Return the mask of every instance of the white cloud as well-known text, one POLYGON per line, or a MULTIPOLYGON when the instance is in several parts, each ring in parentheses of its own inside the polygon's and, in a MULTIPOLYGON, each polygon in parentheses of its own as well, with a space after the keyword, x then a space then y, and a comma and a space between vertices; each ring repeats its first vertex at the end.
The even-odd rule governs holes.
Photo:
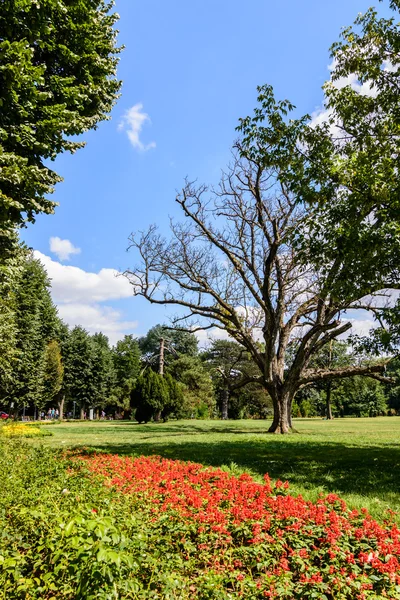
POLYGON ((102 269, 97 273, 91 273, 77 267, 64 265, 54 260, 38 251, 34 251, 35 258, 39 259, 45 267, 48 274, 52 282, 52 291, 53 297, 56 302, 68 303, 75 302, 95 303, 115 299, 126 298, 132 296, 133 292, 131 285, 125 277, 120 277, 117 270, 106 268, 102 269))
POLYGON ((113 344, 137 327, 137 322, 124 320, 121 312, 101 302, 126 298, 133 296, 132 285, 114 269, 102 269, 97 273, 92 273, 76 267, 64 265, 38 251, 34 251, 34 255, 44 266, 51 280, 51 292, 54 301, 57 305, 60 316, 69 326, 81 325, 91 333, 102 332, 109 337, 109 341, 113 344))
POLYGON ((71 255, 79 254, 81 251, 81 249, 76 247, 67 239, 63 240, 58 237, 50 237, 50 251, 54 254, 62 261, 69 260, 71 255))
POLYGON ((92 334, 97 332, 101 332, 109 338, 111 344, 114 344, 125 335, 125 333, 137 328, 138 324, 136 321, 124 321, 120 312, 108 306, 94 305, 79 303, 73 303, 69 304, 62 304, 58 305, 59 315, 70 326, 80 325, 92 334))
POLYGON ((225 330, 220 329, 216 327, 211 328, 213 329, 195 331, 195 334, 199 343, 200 347, 205 347, 209 345, 212 341, 217 340, 225 340, 234 341, 225 330))
POLYGON ((150 116, 146 113, 142 112, 144 104, 138 103, 126 111, 118 126, 118 130, 122 131, 125 130, 133 147, 140 151, 147 151, 156 147, 156 142, 151 142, 145 145, 140 139, 140 135, 144 124, 147 122, 151 123, 150 116))
POLYGON ((349 337, 350 335, 367 336, 369 335, 370 330, 375 328, 378 326, 377 322, 372 319, 348 319, 344 318, 342 322, 346 322, 350 321, 353 327, 340 337, 345 338, 349 337))

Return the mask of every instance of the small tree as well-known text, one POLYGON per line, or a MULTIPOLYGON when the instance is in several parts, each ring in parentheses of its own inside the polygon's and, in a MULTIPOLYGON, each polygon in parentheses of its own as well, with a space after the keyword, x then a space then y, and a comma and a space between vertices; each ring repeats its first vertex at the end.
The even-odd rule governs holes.
POLYGON ((132 406, 135 410, 135 418, 139 423, 144 422, 146 423, 153 418, 158 418, 162 411, 167 405, 169 401, 169 395, 168 386, 164 378, 150 369, 147 369, 139 376, 131 396, 132 402, 132 406))

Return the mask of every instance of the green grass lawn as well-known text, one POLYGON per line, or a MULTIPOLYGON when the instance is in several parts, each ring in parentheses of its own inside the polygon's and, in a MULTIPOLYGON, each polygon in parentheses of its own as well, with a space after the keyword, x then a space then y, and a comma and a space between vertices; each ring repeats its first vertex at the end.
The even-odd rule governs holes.
POLYGON ((285 436, 267 435, 268 423, 263 421, 171 421, 167 423, 141 425, 131 422, 70 422, 46 426, 55 435, 44 439, 42 443, 59 447, 72 447, 87 446, 112 453, 135 455, 146 454, 155 454, 175 459, 189 460, 216 466, 235 464, 237 471, 247 470, 257 477, 267 472, 271 477, 289 481, 292 493, 301 493, 308 499, 315 499, 319 492, 337 492, 353 507, 366 506, 376 518, 382 518, 387 507, 400 512, 400 418, 393 417, 371 419, 339 419, 332 421, 297 419, 295 425, 298 433, 285 436))

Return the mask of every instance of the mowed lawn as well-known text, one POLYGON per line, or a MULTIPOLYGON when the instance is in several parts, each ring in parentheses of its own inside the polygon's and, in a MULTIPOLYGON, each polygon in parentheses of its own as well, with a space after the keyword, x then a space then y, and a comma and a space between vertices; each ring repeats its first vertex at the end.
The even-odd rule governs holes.
POLYGON ((268 472, 272 478, 289 481, 292 494, 302 493, 307 499, 314 500, 320 492, 337 492, 353 507, 366 506, 375 518, 383 519, 387 507, 400 512, 400 417, 383 417, 367 419, 337 419, 331 422, 318 419, 297 419, 294 424, 299 433, 281 436, 267 434, 268 422, 252 420, 232 421, 210 421, 186 420, 144 425, 126 421, 70 422, 46 426, 55 435, 44 439, 43 443, 57 447, 88 447, 103 451, 125 455, 160 455, 164 457, 193 461, 215 466, 227 465, 239 472, 246 470, 257 478, 268 472))

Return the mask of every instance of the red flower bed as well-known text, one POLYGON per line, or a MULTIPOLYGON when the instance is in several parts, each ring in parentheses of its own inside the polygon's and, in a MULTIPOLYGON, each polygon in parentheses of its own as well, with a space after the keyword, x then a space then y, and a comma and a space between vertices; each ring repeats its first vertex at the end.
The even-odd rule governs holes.
MULTIPOLYGON (((135 510, 142 508, 148 515, 149 527, 159 527, 160 542, 165 548, 178 553, 192 566, 194 582, 203 576, 214 577, 225 588, 228 599, 231 593, 247 598, 298 598, 335 599, 400 598, 400 530, 395 524, 380 525, 365 512, 350 511, 337 495, 330 494, 314 503, 287 494, 288 483, 272 482, 266 474, 264 484, 257 483, 248 475, 234 476, 220 469, 205 468, 201 465, 153 457, 127 458, 111 455, 93 455, 84 459, 91 472, 105 477, 107 484, 131 496, 135 510)), ((193 598, 200 588, 193 586, 193 598)))

